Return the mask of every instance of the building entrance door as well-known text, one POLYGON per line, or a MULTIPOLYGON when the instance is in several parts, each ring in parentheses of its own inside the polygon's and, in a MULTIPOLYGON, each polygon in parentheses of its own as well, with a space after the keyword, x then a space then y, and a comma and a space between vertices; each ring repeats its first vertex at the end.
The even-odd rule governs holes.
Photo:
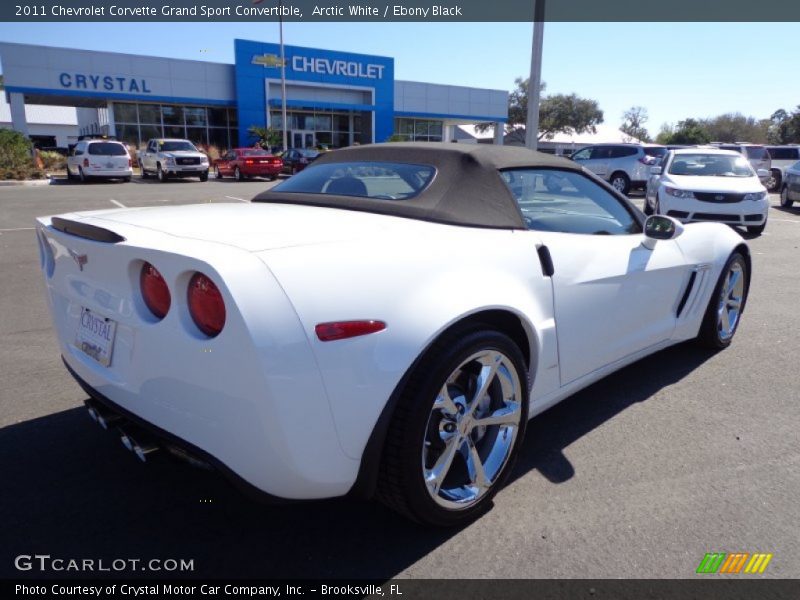
POLYGON ((312 148, 316 145, 314 132, 312 131, 292 130, 291 146, 295 148, 312 148))

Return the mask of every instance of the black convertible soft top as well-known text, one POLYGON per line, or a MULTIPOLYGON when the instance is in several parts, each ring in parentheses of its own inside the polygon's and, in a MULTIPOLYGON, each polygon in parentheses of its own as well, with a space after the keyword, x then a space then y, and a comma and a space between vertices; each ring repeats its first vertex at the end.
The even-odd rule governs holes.
POLYGON ((316 165, 345 162, 394 162, 430 165, 436 168, 437 172, 434 179, 426 189, 413 198, 396 200, 324 194, 266 191, 253 198, 253 202, 288 203, 357 210, 450 224, 494 228, 527 229, 525 221, 509 189, 498 174, 500 169, 529 168, 549 168, 585 172, 579 165, 569 160, 519 147, 493 145, 419 142, 415 143, 391 143, 357 146, 329 152, 317 159, 310 168, 316 165))

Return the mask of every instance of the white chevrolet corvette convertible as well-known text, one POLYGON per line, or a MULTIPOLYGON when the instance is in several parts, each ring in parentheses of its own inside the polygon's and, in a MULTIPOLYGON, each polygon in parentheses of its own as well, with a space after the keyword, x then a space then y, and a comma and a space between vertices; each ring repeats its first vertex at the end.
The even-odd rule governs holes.
POLYGON ((672 344, 693 338, 716 349, 729 345, 736 331, 748 292, 751 264, 749 247, 729 226, 713 223, 682 224, 666 215, 646 218, 626 198, 574 162, 514 147, 402 143, 357 147, 328 153, 304 171, 244 204, 214 204, 85 212, 38 219, 37 234, 48 301, 66 367, 88 394, 89 413, 103 426, 118 431, 124 444, 145 461, 156 449, 216 468, 245 489, 269 498, 310 499, 348 495, 376 497, 409 517, 425 524, 458 525, 484 512, 510 472, 530 418, 609 373, 672 344))

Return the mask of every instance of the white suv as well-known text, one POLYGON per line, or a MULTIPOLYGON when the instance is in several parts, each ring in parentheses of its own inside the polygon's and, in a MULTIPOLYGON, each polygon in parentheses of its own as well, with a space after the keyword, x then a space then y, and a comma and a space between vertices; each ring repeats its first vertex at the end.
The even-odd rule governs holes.
POLYGON ((644 188, 648 180, 650 167, 658 163, 668 150, 665 146, 648 144, 599 144, 586 147, 574 153, 570 158, 606 180, 616 189, 625 195, 633 188, 644 188))
POLYGON ((69 180, 79 180, 83 182, 90 178, 120 178, 126 181, 130 181, 132 176, 132 161, 126 146, 122 142, 101 138, 80 140, 72 149, 67 160, 67 176, 69 180))
POLYGON ((796 164, 800 159, 800 145, 784 145, 780 146, 766 146, 771 159, 771 176, 765 185, 772 192, 779 192, 782 188, 782 183, 785 177, 786 169, 796 164))

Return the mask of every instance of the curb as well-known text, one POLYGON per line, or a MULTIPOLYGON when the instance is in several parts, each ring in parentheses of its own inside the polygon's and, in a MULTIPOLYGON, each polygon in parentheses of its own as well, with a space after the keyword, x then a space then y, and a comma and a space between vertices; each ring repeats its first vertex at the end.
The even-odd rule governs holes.
POLYGON ((9 186, 42 186, 51 184, 51 178, 44 178, 46 179, 28 180, 0 180, 0 187, 9 186))

